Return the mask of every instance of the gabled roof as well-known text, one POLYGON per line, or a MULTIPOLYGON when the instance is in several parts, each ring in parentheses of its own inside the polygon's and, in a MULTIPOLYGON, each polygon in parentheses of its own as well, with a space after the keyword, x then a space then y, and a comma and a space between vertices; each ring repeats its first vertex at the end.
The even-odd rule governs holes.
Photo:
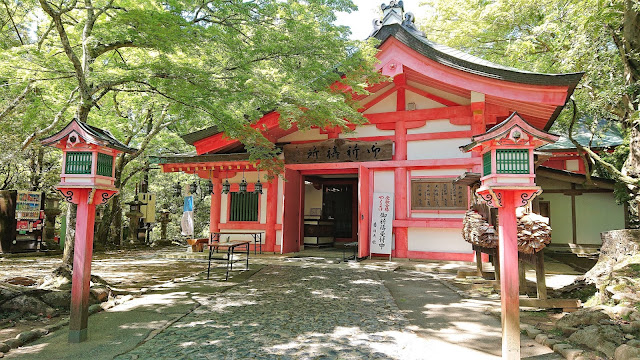
POLYGON ((185 142, 191 145, 198 141, 217 134, 221 132, 218 127, 214 125, 197 131, 180 136, 185 142))
POLYGON ((391 24, 382 27, 372 36, 384 43, 389 37, 393 37, 424 56, 441 64, 463 71, 482 76, 506 81, 536 85, 557 85, 570 86, 571 92, 585 73, 549 74, 531 72, 497 64, 429 40, 423 36, 401 24, 391 24))
POLYGON ((559 136, 539 130, 528 123, 516 112, 513 112, 507 119, 491 128, 486 133, 478 135, 472 137, 472 143, 460 147, 461 151, 467 152, 479 146, 484 142, 501 137, 510 132, 515 126, 532 137, 540 140, 544 143, 552 143, 558 140, 559 136))
POLYGON ((137 149, 129 147, 118 140, 107 130, 95 127, 83 122, 73 119, 68 125, 57 133, 47 138, 41 140, 42 145, 53 146, 72 132, 75 131, 82 137, 85 142, 110 148, 127 153, 132 153, 137 151, 137 149))

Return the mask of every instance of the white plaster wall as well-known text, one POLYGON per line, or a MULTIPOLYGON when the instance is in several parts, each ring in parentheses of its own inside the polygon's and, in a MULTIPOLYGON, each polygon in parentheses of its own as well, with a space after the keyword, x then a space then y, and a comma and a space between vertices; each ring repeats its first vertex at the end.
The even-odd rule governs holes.
POLYGON ((311 184, 305 184, 304 212, 304 216, 311 216, 311 208, 322 208, 322 188, 317 189, 311 184))
POLYGON ((281 245, 282 243, 282 232, 281 230, 277 230, 276 233, 276 245, 281 245))
POLYGON ((263 194, 260 195, 260 220, 259 218, 260 223, 265 224, 266 224, 267 208, 267 199, 268 189, 263 189, 263 194))
POLYGON ((433 159, 444 159, 467 158, 471 158, 471 153, 464 153, 460 151, 459 147, 468 144, 468 139, 441 139, 437 140, 432 140, 410 141, 407 142, 407 159, 410 160, 433 159))
POLYGON ((396 85, 392 83, 374 93, 369 96, 368 96, 359 102, 360 105, 363 106, 375 99, 381 96, 395 86, 396 85))
POLYGON ((408 251, 414 251, 437 252, 464 253, 468 253, 472 251, 471 244, 463 240, 460 229, 432 228, 408 228, 408 251))
POLYGON ((283 222, 283 205, 284 197, 283 193, 284 185, 284 181, 279 177, 277 181, 278 181, 278 188, 277 209, 277 218, 276 220, 278 224, 282 224, 283 222))
POLYGON ((463 174, 467 170, 463 169, 432 169, 428 170, 414 170, 410 171, 410 177, 418 177, 422 176, 427 177, 439 176, 446 177, 456 177, 463 174))
POLYGON ((376 104, 364 112, 366 114, 381 113, 388 112, 392 112, 396 111, 397 105, 397 93, 393 93, 385 98, 385 99, 376 104))
POLYGON ((375 171, 373 175, 374 177, 374 192, 380 192, 395 193, 394 188, 395 190, 394 183, 394 171, 375 171))
POLYGON ((470 98, 467 98, 452 94, 442 90, 437 89, 412 81, 408 81, 407 84, 411 86, 425 91, 438 96, 445 99, 449 100, 461 105, 468 105, 471 103, 470 98))
MULTIPOLYGON (((427 121, 425 126, 419 128, 409 129, 407 131, 408 134, 437 133, 442 132, 467 131, 471 131, 471 125, 457 125, 451 124, 448 119, 439 119, 437 120, 427 121)), ((468 142, 471 141, 469 137, 468 142)))
POLYGON ((363 137, 386 136, 394 136, 394 130, 380 130, 374 125, 361 125, 356 127, 356 128, 353 132, 345 133, 340 133, 339 136, 341 138, 357 138, 363 137))
POLYGON ((560 194, 551 194, 543 192, 539 199, 541 201, 550 201, 550 211, 552 234, 551 232, 552 240, 552 244, 563 244, 572 243, 572 224, 571 201, 570 197, 560 194))
POLYGON ((405 105, 411 102, 416 103, 416 110, 425 109, 430 109, 434 108, 445 107, 446 106, 435 101, 422 96, 412 92, 409 90, 405 92, 405 105))
POLYGON ((328 134, 321 134, 319 129, 313 128, 303 131, 297 131, 291 134, 285 136, 278 139, 277 142, 303 141, 314 140, 324 140, 328 139, 328 134))
MULTIPOLYGON (((624 229, 624 206, 616 204, 613 193, 586 193, 576 198, 577 236, 578 244, 601 244, 600 232, 618 229, 624 229)), ((552 211, 551 216, 555 216, 552 211)))
POLYGON ((411 215, 412 218, 423 218, 428 219, 435 218, 439 219, 444 218, 458 219, 462 219, 464 218, 464 214, 449 213, 443 213, 439 214, 434 212, 435 213, 420 213, 412 212, 411 215))
POLYGON ((227 194, 221 194, 221 200, 220 223, 227 223, 228 215, 228 203, 229 195, 227 194))

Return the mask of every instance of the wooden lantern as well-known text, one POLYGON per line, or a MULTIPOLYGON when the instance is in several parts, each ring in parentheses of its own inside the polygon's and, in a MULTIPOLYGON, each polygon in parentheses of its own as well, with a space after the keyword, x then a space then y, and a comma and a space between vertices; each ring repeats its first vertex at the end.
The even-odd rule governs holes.
POLYGON ((558 136, 534 128, 514 112, 511 116, 485 133, 472 138, 473 142, 460 148, 464 151, 480 151, 482 158, 482 168, 481 186, 476 192, 489 206, 498 208, 499 228, 499 247, 502 317, 502 358, 512 360, 520 359, 519 294, 518 258, 517 239, 517 221, 515 212, 517 207, 527 205, 542 189, 535 184, 534 159, 533 150, 538 147, 558 140, 558 136))
POLYGON ((114 165, 117 154, 121 152, 135 152, 136 150, 128 147, 117 140, 106 130, 100 129, 78 121, 74 119, 66 127, 56 134, 40 141, 44 145, 56 147, 63 151, 61 180, 56 188, 68 202, 77 204, 76 228, 72 282, 71 304, 70 309, 69 342, 74 343, 86 341, 88 332, 88 313, 91 267, 95 219, 95 207, 98 203, 102 204, 119 191, 114 185, 115 179, 115 172, 114 165))

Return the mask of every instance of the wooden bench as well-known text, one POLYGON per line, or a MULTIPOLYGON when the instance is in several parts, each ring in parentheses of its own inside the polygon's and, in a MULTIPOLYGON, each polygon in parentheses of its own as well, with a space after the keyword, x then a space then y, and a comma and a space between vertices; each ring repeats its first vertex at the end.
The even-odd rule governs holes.
POLYGON ((186 239, 187 244, 191 246, 192 250, 192 252, 203 252, 204 246, 209 242, 209 238, 201 238, 197 239, 186 239))

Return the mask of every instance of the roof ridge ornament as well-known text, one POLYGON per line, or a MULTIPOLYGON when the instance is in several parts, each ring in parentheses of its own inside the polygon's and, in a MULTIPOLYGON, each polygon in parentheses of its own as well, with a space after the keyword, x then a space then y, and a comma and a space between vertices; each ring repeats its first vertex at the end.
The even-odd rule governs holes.
POLYGON ((418 29, 415 25, 415 15, 411 12, 406 12, 404 15, 404 19, 401 25, 418 35, 426 38, 426 34, 418 29))
POLYGON ((394 8, 400 8, 403 13, 404 11, 403 2, 402 0, 400 1, 392 0, 389 5, 384 4, 386 3, 381 4, 381 9, 384 11, 394 8))

